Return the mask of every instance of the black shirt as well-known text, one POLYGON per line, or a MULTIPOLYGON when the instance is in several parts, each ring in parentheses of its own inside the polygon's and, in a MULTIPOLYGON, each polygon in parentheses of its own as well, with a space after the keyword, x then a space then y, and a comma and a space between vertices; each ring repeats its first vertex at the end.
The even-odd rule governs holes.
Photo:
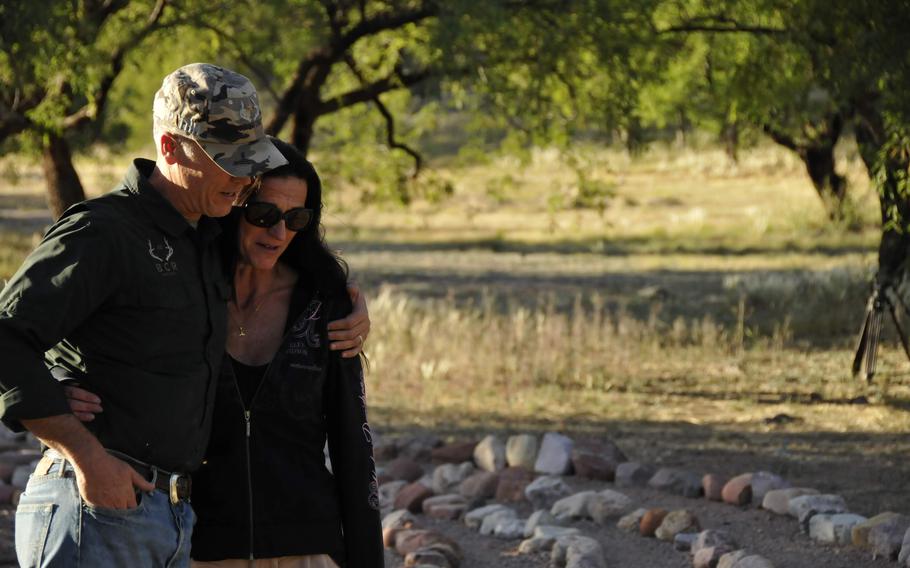
POLYGON ((102 398, 105 410, 87 425, 103 445, 168 470, 191 471, 200 464, 210 429, 215 382, 224 352, 226 325, 226 301, 231 291, 221 264, 216 239, 221 230, 213 219, 202 218, 195 230, 148 181, 155 163, 137 159, 118 188, 109 194, 73 206, 54 224, 0 295, 0 358, 5 362, 0 372, 0 419, 15 429, 19 421, 69 413, 69 408, 59 384, 50 376, 47 365, 61 367, 102 398))

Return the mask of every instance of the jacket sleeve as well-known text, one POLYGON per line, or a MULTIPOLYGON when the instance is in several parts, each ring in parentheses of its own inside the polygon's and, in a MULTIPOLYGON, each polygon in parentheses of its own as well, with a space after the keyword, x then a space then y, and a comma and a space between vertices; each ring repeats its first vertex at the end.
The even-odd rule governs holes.
POLYGON ((0 360, 5 361, 0 373, 0 419, 13 430, 22 430, 20 420, 40 418, 70 413, 69 408, 61 387, 51 375, 44 362, 44 353, 87 319, 110 295, 118 279, 116 270, 111 270, 111 249, 115 244, 114 240, 104 238, 95 223, 86 214, 75 214, 62 219, 50 229, 42 241, 28 257, 0 294, 0 360))
POLYGON ((378 493, 378 486, 372 449, 372 437, 366 414, 366 398, 362 368, 359 358, 343 359, 338 352, 329 351, 329 384, 326 414, 330 457, 340 499, 346 561, 346 566, 353 568, 366 568, 383 567, 384 563, 378 493))

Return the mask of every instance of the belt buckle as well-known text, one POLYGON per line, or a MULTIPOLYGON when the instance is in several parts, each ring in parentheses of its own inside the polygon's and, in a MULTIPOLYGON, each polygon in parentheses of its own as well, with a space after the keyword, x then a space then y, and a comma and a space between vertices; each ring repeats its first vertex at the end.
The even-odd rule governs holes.
POLYGON ((180 498, 178 492, 178 486, 181 476, 175 473, 172 473, 169 479, 169 495, 170 503, 175 505, 180 502, 180 498))

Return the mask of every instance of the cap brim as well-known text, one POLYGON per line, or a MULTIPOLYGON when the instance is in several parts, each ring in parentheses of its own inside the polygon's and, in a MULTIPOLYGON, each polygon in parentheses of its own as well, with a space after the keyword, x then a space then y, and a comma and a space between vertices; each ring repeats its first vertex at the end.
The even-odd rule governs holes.
POLYGON ((222 170, 235 177, 250 177, 257 176, 288 163, 286 159, 266 136, 254 142, 243 144, 223 144, 196 140, 203 149, 222 170))

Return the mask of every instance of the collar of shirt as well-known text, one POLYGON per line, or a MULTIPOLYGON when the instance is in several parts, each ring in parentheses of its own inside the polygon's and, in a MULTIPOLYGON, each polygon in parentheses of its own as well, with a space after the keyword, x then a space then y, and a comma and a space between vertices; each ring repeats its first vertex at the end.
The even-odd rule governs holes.
MULTIPOLYGON (((161 193, 154 188, 148 180, 155 166, 154 161, 139 158, 134 160, 123 181, 123 186, 140 198, 140 202, 149 216, 164 232, 176 237, 193 230, 192 226, 161 193)), ((213 219, 202 216, 195 230, 199 238, 204 242, 212 241, 221 231, 217 222, 213 219)))

